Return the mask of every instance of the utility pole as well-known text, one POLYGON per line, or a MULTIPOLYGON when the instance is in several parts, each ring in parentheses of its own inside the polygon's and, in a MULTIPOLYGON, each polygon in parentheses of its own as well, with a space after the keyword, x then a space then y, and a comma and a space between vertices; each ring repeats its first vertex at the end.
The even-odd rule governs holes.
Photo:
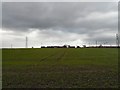
POLYGON ((26 48, 28 48, 28 37, 26 35, 26 48))
POLYGON ((11 43, 11 47, 12 49, 12 45, 11 43))
POLYGON ((97 40, 96 42, 96 48, 97 46, 97 40))
POLYGON ((116 34, 116 45, 118 48, 120 43, 119 38, 119 34, 116 34))
POLYGON ((90 46, 90 41, 89 43, 89 48, 90 46))

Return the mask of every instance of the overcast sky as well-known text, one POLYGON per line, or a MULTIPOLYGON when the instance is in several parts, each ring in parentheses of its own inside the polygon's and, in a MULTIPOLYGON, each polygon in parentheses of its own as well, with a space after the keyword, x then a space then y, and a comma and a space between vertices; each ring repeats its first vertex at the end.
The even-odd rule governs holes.
POLYGON ((95 44, 96 41, 98 41, 98 44, 102 44, 106 42, 111 45, 116 43, 115 39, 115 35, 118 31, 118 3, 116 2, 65 2, 56 2, 58 3, 52 2, 15 2, 4 2, 2 5, 2 29, 0 29, 0 33, 1 31, 3 36, 2 41, 2 46, 5 47, 10 47, 12 43, 13 47, 25 47, 25 36, 29 37, 28 38, 28 43, 29 47, 39 47, 42 45, 62 45, 66 44, 75 45, 81 45, 86 44, 88 45, 95 44))

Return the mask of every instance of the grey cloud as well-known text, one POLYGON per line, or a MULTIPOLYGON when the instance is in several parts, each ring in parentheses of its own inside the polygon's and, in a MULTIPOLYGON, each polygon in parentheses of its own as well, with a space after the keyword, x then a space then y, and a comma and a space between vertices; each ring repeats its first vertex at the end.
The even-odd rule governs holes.
MULTIPOLYGON (((86 34, 91 39, 83 39, 87 41, 92 39, 93 40, 100 40, 105 39, 110 41, 110 40, 114 41, 113 37, 107 37, 104 35, 100 37, 93 36, 97 34, 98 34, 99 30, 103 30, 102 33, 108 33, 112 31, 118 32, 117 31, 117 18, 118 20, 117 13, 117 2, 111 2, 113 3, 105 2, 78 2, 75 3, 71 2, 63 2, 59 3, 51 2, 45 2, 47 3, 41 2, 4 2, 2 6, 2 22, 3 30, 11 30, 15 32, 22 32, 20 33, 29 32, 30 27, 31 28, 34 28, 40 30, 40 31, 43 30, 50 31, 47 33, 49 34, 47 38, 51 35, 54 34, 54 32, 49 33, 51 31, 49 30, 55 31, 55 33, 58 33, 61 31, 65 33, 71 33, 76 34, 74 33, 81 34, 86 34)), ((59 34, 58 34, 58 38, 59 38, 59 34)))
MULTIPOLYGON (((111 26, 110 21, 112 20, 106 21, 106 19, 105 19, 100 22, 101 21, 84 21, 80 23, 74 23, 79 17, 84 18, 85 16, 89 16, 91 13, 98 12, 103 12, 101 13, 112 11, 116 11, 116 8, 115 3, 90 3, 92 2, 86 3, 34 3, 36 2, 28 3, 16 3, 10 2, 12 3, 3 3, 3 18, 2 20, 3 24, 3 28, 6 28, 14 30, 20 30, 20 31, 24 30, 24 31, 28 29, 29 28, 34 28, 49 29, 47 28, 59 29, 59 28, 64 30, 68 30, 68 31, 72 29, 73 32, 73 29, 87 28, 87 29, 105 28, 103 27, 111 28, 111 26)), ((113 23, 112 24, 112 25, 114 29, 115 27, 113 25, 117 25, 113 23)))

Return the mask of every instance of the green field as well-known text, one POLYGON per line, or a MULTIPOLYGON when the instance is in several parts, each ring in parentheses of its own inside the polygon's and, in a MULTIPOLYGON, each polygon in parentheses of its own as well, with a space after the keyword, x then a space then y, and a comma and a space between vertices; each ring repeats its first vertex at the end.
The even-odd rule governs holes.
POLYGON ((2 76, 3 74, 2 80, 2 84, 3 88, 48 88, 46 87, 53 88, 117 88, 118 86, 118 49, 116 48, 42 48, 40 49, 3 49, 2 52, 2 71, 3 69, 2 76))

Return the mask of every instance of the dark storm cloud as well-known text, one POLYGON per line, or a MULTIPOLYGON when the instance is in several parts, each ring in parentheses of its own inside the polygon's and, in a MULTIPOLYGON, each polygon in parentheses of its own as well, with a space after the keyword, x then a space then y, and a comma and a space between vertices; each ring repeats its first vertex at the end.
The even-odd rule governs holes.
MULTIPOLYGON (((116 29, 116 21, 114 20, 118 19, 116 17, 111 19, 111 17, 109 18, 104 17, 104 13, 115 12, 117 9, 116 3, 77 3, 37 3, 34 2, 30 3, 16 3, 10 2, 12 3, 3 3, 3 11, 2 15, 3 15, 2 19, 3 23, 3 28, 4 28, 17 31, 17 30, 22 31, 26 31, 30 28, 48 29, 59 30, 65 30, 78 33, 87 32, 91 30, 96 30, 101 28, 105 28, 116 29), (96 16, 93 14, 99 12, 98 15, 101 14, 103 14, 103 19, 100 20, 99 17, 95 20, 93 20, 96 16), (92 15, 93 19, 90 19, 89 21, 89 16, 92 15), (81 17, 82 21, 78 21, 81 17), (86 19, 87 17, 88 19, 88 20, 86 19)), ((107 16, 109 17, 109 15, 107 16)))
MULTIPOLYGON (((4 2, 2 6, 2 26, 3 30, 9 31, 13 31, 12 33, 4 32, 7 33, 8 38, 6 38, 6 42, 7 41, 9 37, 17 38, 17 35, 20 39, 25 33, 25 35, 30 34, 31 37, 35 40, 36 38, 40 40, 42 39, 50 41, 49 40, 49 39, 54 41, 54 39, 59 41, 66 40, 76 40, 81 39, 82 42, 83 40, 87 42, 91 41, 95 41, 97 40, 102 42, 102 40, 106 40, 109 42, 114 42, 115 40, 115 36, 114 35, 117 31, 117 18, 118 20, 117 13, 117 2, 111 2, 113 3, 105 2, 73 2, 60 2, 62 3, 49 2, 43 3, 45 2, 8 2, 4 2)), ((17 42, 17 40, 14 41, 17 42)))

